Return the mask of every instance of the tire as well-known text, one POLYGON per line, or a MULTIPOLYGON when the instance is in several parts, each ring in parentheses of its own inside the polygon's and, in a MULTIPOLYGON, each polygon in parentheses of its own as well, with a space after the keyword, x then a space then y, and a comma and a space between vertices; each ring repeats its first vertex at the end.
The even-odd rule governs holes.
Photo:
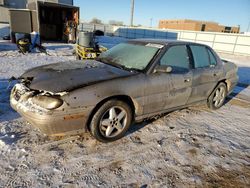
POLYGON ((110 100, 106 102, 105 102, 95 113, 92 118, 90 124, 90 131, 91 135, 99 141, 102 142, 111 142, 119 139, 125 135, 125 134, 129 128, 132 122, 132 111, 129 105, 126 103, 122 101, 118 100, 110 100))
POLYGON ((222 82, 217 85, 217 86, 211 94, 208 99, 207 104, 210 109, 215 110, 219 109, 224 103, 227 95, 227 88, 225 84, 225 83, 222 82))

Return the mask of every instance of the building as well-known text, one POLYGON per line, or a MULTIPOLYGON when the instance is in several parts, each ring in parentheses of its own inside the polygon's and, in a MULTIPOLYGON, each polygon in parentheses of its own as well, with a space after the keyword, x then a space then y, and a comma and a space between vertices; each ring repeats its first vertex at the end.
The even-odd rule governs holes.
POLYGON ((240 31, 240 27, 227 26, 219 25, 218 23, 214 22, 199 21, 193 20, 185 19, 183 20, 160 20, 159 23, 159 28, 163 29, 167 29, 186 30, 199 31, 216 32, 235 33, 239 33, 240 31))
POLYGON ((0 0, 0 24, 9 24, 11 32, 11 37, 14 38, 15 33, 21 33, 26 34, 35 31, 40 34, 41 38, 45 40, 58 40, 60 41, 65 39, 65 33, 68 26, 73 24, 77 26, 79 22, 79 7, 73 6, 73 0, 0 0))
MULTIPOLYGON (((9 9, 26 9, 29 3, 37 1, 40 1, 38 0, 0 0, 0 23, 9 23, 10 21, 9 13, 9 9)), ((48 2, 60 4, 71 5, 73 5, 73 0, 44 0, 42 1, 48 2)))

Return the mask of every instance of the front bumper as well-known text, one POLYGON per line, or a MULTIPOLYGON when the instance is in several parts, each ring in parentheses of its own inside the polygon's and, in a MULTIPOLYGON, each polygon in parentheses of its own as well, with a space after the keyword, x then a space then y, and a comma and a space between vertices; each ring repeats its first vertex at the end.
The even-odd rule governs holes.
POLYGON ((87 129, 86 123, 93 107, 88 107, 73 109, 69 109, 65 104, 60 108, 55 110, 51 110, 43 109, 35 104, 31 102, 30 92, 28 91, 23 92, 19 92, 19 96, 16 97, 17 90, 14 86, 11 93, 10 100, 11 107, 14 109, 23 117, 33 126, 41 130, 44 134, 54 136, 59 136, 67 134, 76 134, 81 132, 85 132, 87 129))

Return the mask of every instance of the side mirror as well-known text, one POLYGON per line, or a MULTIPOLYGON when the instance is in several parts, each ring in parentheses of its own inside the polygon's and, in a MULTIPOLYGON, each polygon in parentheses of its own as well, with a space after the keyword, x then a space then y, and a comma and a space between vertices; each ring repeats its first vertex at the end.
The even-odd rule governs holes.
POLYGON ((171 73, 172 71, 172 67, 171 66, 163 65, 159 65, 154 69, 154 73, 158 73, 156 72, 161 73, 171 73))

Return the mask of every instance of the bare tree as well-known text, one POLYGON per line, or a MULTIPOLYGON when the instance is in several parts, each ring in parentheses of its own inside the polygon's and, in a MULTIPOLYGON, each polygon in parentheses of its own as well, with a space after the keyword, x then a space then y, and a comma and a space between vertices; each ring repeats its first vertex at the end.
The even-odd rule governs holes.
POLYGON ((119 26, 123 26, 124 25, 122 21, 110 20, 109 23, 110 25, 119 26))
POLYGON ((97 18, 93 18, 89 23, 96 24, 102 24, 102 21, 101 20, 97 18))

